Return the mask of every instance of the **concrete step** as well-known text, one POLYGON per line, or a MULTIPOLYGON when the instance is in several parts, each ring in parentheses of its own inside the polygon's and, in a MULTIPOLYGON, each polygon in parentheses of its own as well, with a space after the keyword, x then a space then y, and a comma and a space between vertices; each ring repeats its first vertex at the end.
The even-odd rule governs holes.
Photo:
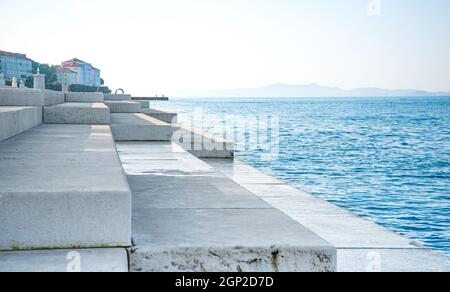
POLYGON ((65 103, 57 105, 44 108, 44 123, 47 124, 109 124, 110 120, 110 110, 105 104, 101 103, 65 103))
POLYGON ((43 113, 41 107, 8 107, 0 106, 0 142, 19 134, 29 129, 42 124, 43 120, 43 113))
POLYGON ((131 95, 121 94, 104 94, 104 100, 107 101, 130 101, 132 100, 131 95))
POLYGON ((142 112, 141 108, 141 104, 139 102, 123 101, 104 101, 105 105, 109 107, 111 113, 140 113, 142 112))
POLYGON ((177 113, 166 111, 158 109, 144 109, 143 112, 144 113, 149 116, 157 119, 170 124, 174 124, 177 123, 177 113))
POLYGON ((64 94, 61 92, 46 90, 25 89, 9 88, 0 88, 0 106, 48 106, 56 104, 64 103, 64 94))
POLYGON ((232 141, 226 140, 220 137, 214 136, 197 129, 185 126, 181 124, 174 124, 177 128, 172 138, 172 141, 182 146, 185 150, 199 158, 212 158, 233 159, 235 152, 234 142, 232 141))
POLYGON ((139 102, 141 104, 141 108, 144 109, 149 109, 150 107, 150 101, 140 100, 135 100, 135 102, 139 102))
POLYGON ((111 113, 111 127, 115 141, 170 141, 174 130, 171 125, 145 115, 146 114, 120 113, 111 113))
POLYGON ((104 100, 104 95, 103 93, 95 92, 68 92, 70 93, 65 93, 65 101, 68 102, 75 102, 90 103, 103 102, 104 100))
POLYGON ((176 144, 156 142, 117 142, 117 149, 125 170, 133 195, 133 227, 132 234, 135 245, 131 258, 132 271, 201 272, 211 272, 326 271, 336 271, 336 249, 318 236, 268 204, 208 165, 185 151, 176 144))
POLYGON ((48 249, 114 247, 130 247, 131 229, 131 196, 128 184, 118 157, 109 126, 71 125, 41 125, 0 144, 0 250, 5 251, 48 249))
POLYGON ((128 258, 126 249, 120 248, 114 249, 91 249, 69 250, 42 250, 28 251, 0 252, 0 272, 91 272, 128 272, 128 258))

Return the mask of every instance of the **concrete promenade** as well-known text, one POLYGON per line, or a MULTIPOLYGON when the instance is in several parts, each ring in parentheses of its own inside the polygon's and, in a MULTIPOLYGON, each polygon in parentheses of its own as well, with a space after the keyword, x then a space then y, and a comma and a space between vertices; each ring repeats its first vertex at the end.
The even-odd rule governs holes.
POLYGON ((111 272, 138 271, 280 272, 285 271, 318 271, 323 272, 346 271, 364 272, 371 271, 450 271, 448 258, 329 203, 290 186, 236 159, 232 143, 177 124, 176 114, 149 109, 145 101, 135 102, 130 95, 105 95, 97 93, 67 93, 39 90, 0 88, 0 271, 84 271, 111 272))

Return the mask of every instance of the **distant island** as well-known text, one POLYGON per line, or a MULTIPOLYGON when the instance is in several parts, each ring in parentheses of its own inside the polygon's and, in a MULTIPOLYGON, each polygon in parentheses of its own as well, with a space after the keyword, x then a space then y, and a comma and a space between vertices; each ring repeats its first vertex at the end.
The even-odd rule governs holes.
POLYGON ((395 90, 375 88, 359 88, 350 90, 346 90, 336 87, 331 87, 321 86, 317 84, 299 85, 275 84, 266 87, 256 88, 248 88, 228 90, 195 90, 174 92, 170 94, 175 97, 224 97, 235 98, 241 97, 250 98, 284 98, 307 97, 413 97, 436 96, 450 96, 450 92, 431 92, 420 90, 413 90, 403 89, 395 90))

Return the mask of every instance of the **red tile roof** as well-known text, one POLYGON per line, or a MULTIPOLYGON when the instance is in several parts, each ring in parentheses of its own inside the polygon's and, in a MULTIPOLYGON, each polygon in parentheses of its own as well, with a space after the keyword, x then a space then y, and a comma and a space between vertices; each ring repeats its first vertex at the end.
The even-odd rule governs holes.
POLYGON ((84 63, 88 64, 88 63, 77 58, 74 58, 64 62, 63 63, 63 64, 70 63, 84 63))
POLYGON ((60 73, 72 73, 76 74, 77 73, 67 68, 61 67, 60 67, 56 69, 55 72, 60 73))
POLYGON ((64 65, 62 66, 67 67, 81 67, 81 64, 80 64, 76 62, 67 62, 62 64, 64 65))

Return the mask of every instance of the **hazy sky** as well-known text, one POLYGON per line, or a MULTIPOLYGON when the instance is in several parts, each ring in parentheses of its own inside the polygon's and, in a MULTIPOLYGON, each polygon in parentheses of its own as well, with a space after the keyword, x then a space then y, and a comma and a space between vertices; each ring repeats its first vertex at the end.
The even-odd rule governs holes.
POLYGON ((112 88, 122 87, 135 94, 160 94, 183 89, 224 89, 265 86, 274 83, 302 84, 311 83, 349 88, 370 86, 388 88, 408 88, 450 91, 450 0, 381 0, 381 14, 377 16, 369 15, 367 8, 370 0, 119 0, 0 0, 0 50, 22 52, 39 62, 59 64, 63 60, 75 57, 91 62, 102 70, 102 76, 112 88))

